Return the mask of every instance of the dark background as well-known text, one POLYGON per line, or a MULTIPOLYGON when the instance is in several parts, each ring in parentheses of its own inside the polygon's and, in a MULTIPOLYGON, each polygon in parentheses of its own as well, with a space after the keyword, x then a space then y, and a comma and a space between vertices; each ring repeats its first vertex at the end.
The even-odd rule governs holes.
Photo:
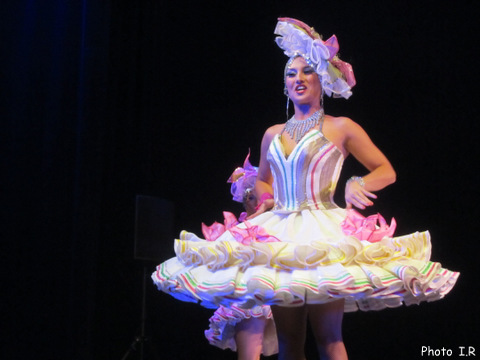
MULTIPOLYGON (((305 21, 327 37, 334 33, 339 37, 341 58, 353 65, 358 84, 351 99, 326 99, 326 113, 349 116, 362 125, 390 159, 398 174, 398 183, 381 192, 373 210, 398 220, 397 234, 429 229, 433 237, 433 259, 462 274, 454 290, 442 301, 378 312, 346 314, 344 322, 345 342, 351 359, 419 359, 422 346, 451 348, 456 356, 459 346, 474 346, 480 354, 478 295, 478 129, 478 11, 474 1, 299 1, 293 2, 245 1, 205 2, 165 1, 20 0, 3 2, 0 8, 1 60, 1 183, 2 303, 4 333, 0 350, 2 359, 121 359, 140 328, 143 265, 152 273, 156 263, 134 260, 135 196, 140 193, 169 200, 175 205, 174 232, 186 229, 199 233, 201 222, 221 221, 223 209, 238 213, 241 207, 231 200, 227 178, 251 148, 251 161, 257 165, 262 132, 269 126, 286 120, 282 73, 286 58, 275 44, 273 32, 278 16, 291 16, 305 21)), ((147 290, 147 332, 161 359, 234 359, 236 354, 209 346, 202 335, 212 311, 193 304, 183 303, 155 290, 149 279, 147 290)), ((162 238, 158 262, 174 255, 171 238, 162 238)), ((365 172, 348 159, 342 179, 365 172)), ((338 202, 342 204, 340 182, 338 202)))

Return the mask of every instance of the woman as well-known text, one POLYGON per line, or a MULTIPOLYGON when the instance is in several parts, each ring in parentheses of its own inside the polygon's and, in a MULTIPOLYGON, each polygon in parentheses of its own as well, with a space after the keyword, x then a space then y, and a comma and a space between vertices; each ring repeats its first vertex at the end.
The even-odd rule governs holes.
MULTIPOLYGON (((337 152, 339 161, 351 154, 370 171, 368 175, 348 182, 345 191, 345 198, 348 209, 353 205, 361 209, 374 204, 369 198, 376 198, 372 191, 380 190, 395 181, 395 172, 387 159, 373 143, 361 127, 347 117, 334 117, 324 114, 322 105, 323 90, 319 75, 316 71, 317 65, 303 52, 295 52, 287 64, 285 72, 285 87, 287 95, 294 105, 295 116, 285 124, 274 125, 267 130, 262 141, 262 149, 259 173, 255 188, 258 196, 266 199, 253 217, 273 208, 273 177, 267 157, 272 141, 276 138, 284 156, 288 159, 296 149, 300 141, 313 129, 327 144, 332 144, 332 152, 337 152), (310 122, 312 126, 301 129, 301 123, 310 122)), ((341 326, 344 308, 344 300, 337 300, 323 304, 314 304, 301 307, 288 307, 274 306, 273 310, 280 344, 280 350, 286 359, 302 358, 306 329, 306 318, 309 317, 315 337, 319 346, 318 350, 322 358, 335 359, 347 359, 346 351, 342 341, 341 326)), ((286 27, 290 25, 299 27, 308 34, 309 28, 300 22, 289 19, 279 19, 284 21, 286 27)), ((349 89, 348 82, 342 89, 349 89)), ((329 206, 334 205, 330 201, 329 206)))
POLYGON ((295 113, 287 123, 273 126, 266 131, 262 141, 260 165, 255 190, 260 202, 257 212, 242 223, 232 227, 212 243, 185 232, 175 245, 177 257, 160 265, 152 277, 159 288, 182 300, 199 302, 205 306, 237 304, 245 309, 262 304, 272 305, 279 342, 279 359, 304 359, 304 347, 307 319, 310 321, 321 359, 347 359, 341 332, 343 311, 375 310, 441 299, 453 287, 459 274, 442 268, 439 263, 430 261, 431 244, 428 231, 393 238, 395 224, 393 220, 389 227, 380 215, 364 218, 352 208, 366 209, 376 197, 373 192, 395 182, 395 173, 389 162, 359 125, 345 117, 333 117, 324 114, 322 95, 348 98, 355 81, 351 67, 336 56, 338 45, 335 35, 324 42, 315 31, 298 20, 281 18, 276 26, 277 43, 289 58, 285 71, 285 90, 293 104, 295 113), (350 153, 369 170, 366 176, 349 178, 345 190, 347 209, 339 208, 332 200, 343 161, 350 153))

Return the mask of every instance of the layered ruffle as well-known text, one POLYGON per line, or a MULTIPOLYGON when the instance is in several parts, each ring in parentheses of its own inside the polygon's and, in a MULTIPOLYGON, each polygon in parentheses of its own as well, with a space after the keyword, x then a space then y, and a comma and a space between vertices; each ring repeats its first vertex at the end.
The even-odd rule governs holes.
POLYGON ((236 352, 237 348, 235 339, 236 329, 236 325, 243 320, 254 318, 265 318, 266 322, 263 335, 262 354, 266 356, 272 355, 278 352, 278 344, 275 326, 273 319, 272 312, 269 306, 257 306, 251 309, 244 309, 233 304, 230 308, 221 306, 216 310, 214 314, 210 319, 210 325, 209 329, 205 331, 205 335, 209 343, 222 349, 230 349, 236 352))
POLYGON ((459 274, 443 268, 440 263, 430 261, 431 245, 429 232, 419 232, 399 237, 385 237, 373 243, 343 233, 340 224, 347 217, 344 209, 327 210, 306 210, 295 212, 268 212, 257 217, 251 221, 234 226, 213 241, 206 241, 191 233, 182 232, 179 239, 175 241, 175 251, 177 256, 159 265, 152 277, 158 288, 181 300, 199 302, 208 308, 216 308, 220 305, 248 308, 263 304, 289 306, 299 306, 306 303, 319 304, 345 298, 345 311, 374 310, 441 299, 454 286, 459 274), (238 233, 248 234, 250 240, 244 244, 238 233))

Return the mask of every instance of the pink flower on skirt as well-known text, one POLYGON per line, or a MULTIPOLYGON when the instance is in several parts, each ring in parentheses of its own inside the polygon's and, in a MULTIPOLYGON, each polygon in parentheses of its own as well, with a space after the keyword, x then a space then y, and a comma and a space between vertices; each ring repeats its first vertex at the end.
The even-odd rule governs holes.
POLYGON ((210 227, 202 223, 202 232, 204 236, 207 241, 215 241, 219 237, 226 231, 235 226, 239 223, 233 213, 224 211, 223 213, 224 217, 224 224, 221 224, 215 221, 210 227))
POLYGON ((396 228, 396 222, 393 217, 389 226, 383 217, 379 214, 372 215, 365 218, 363 215, 352 209, 350 209, 344 221, 340 224, 344 234, 353 236, 360 240, 366 240, 370 242, 377 242, 386 237, 392 237, 393 234, 396 228), (379 224, 377 227, 377 220, 379 224))
POLYGON ((257 225, 252 225, 246 221, 242 224, 245 224, 246 228, 239 228, 237 225, 229 230, 236 240, 241 243, 245 245, 250 245, 251 241, 264 242, 277 242, 281 241, 277 238, 268 234, 265 229, 257 225))

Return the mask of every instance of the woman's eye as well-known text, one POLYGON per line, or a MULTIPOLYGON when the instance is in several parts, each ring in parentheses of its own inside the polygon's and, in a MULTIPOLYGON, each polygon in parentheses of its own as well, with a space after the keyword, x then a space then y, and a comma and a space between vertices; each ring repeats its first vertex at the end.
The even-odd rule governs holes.
POLYGON ((293 77, 297 74, 293 71, 290 71, 286 73, 286 76, 289 77, 293 77))
POLYGON ((315 72, 315 71, 312 67, 308 67, 304 69, 304 73, 307 74, 311 74, 315 72))

